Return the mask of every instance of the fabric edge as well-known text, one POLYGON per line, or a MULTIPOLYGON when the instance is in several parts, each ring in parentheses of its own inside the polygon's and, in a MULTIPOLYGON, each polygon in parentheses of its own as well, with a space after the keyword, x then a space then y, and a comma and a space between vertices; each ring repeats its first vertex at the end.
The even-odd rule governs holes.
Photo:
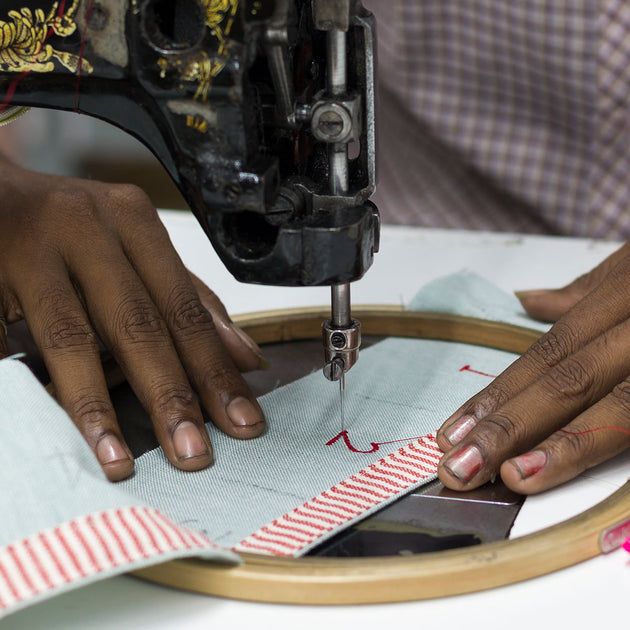
POLYGON ((295 556, 302 555, 331 536, 337 528, 349 526, 418 486, 436 477, 438 464, 443 454, 437 445, 435 432, 410 443, 356 473, 301 505, 257 530, 235 545, 232 551, 281 556, 295 556))
POLYGON ((143 506, 132 506, 99 511, 78 517, 52 528, 47 529, 0 548, 0 618, 26 607, 75 588, 128 571, 178 558, 199 556, 216 561, 240 563, 237 555, 217 545, 201 533, 175 524, 157 509, 143 506))

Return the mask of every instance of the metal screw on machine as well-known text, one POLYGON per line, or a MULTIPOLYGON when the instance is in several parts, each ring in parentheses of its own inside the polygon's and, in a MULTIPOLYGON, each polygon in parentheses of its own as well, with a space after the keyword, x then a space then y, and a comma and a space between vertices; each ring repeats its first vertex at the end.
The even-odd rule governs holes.
POLYGON ((328 319, 322 325, 322 329, 325 357, 325 364, 323 370, 324 375, 328 380, 337 381, 357 362, 361 340, 361 326, 358 320, 352 319, 349 327, 345 329, 339 329, 334 327, 332 320, 328 319))
POLYGON ((332 288, 332 317, 323 322, 322 330, 325 359, 325 364, 323 370, 325 376, 328 380, 335 381, 340 380, 344 374, 357 362, 359 350, 361 343, 361 326, 359 321, 350 317, 349 300, 349 285, 337 285, 332 288))

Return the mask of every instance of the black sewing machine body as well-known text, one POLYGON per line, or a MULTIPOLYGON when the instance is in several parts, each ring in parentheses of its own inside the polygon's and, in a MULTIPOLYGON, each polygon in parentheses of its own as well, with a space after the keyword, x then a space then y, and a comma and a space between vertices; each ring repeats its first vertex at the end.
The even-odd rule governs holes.
POLYGON ((1 0, 0 13, 0 116, 15 106, 43 107, 82 112, 110 122, 140 139, 157 156, 186 199, 227 268, 241 281, 285 285, 319 285, 350 282, 361 277, 370 265, 378 242, 378 214, 368 199, 374 188, 374 25, 358 0, 13 0, 1 0), (331 84, 330 33, 343 33, 344 84, 331 84), (346 179, 338 186, 339 174, 346 179))

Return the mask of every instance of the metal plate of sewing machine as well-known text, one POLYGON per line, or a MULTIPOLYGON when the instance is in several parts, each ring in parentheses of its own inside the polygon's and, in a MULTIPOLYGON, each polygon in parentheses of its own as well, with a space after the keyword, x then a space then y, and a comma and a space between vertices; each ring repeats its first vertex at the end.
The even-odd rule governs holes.
MULTIPOLYGON (((400 499, 393 504, 323 543, 309 553, 314 556, 341 557, 360 557, 405 555, 471 546, 506 539, 524 498, 509 490, 499 481, 469 493, 457 493, 444 488, 438 480, 427 486, 400 499)), ((255 395, 259 396, 322 368, 322 343, 313 339, 265 345, 265 355, 271 365, 269 370, 245 375, 255 395)), ((111 393, 126 437, 135 457, 158 446, 148 415, 143 410, 127 384, 123 384, 111 393)), ((363 341, 364 348, 376 343, 384 337, 366 336, 363 341)))

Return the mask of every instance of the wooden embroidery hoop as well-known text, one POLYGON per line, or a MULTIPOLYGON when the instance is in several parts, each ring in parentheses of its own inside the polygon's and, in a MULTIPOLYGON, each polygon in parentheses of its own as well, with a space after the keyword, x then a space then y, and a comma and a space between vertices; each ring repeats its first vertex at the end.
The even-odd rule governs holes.
MULTIPOLYGON (((277 603, 323 604, 350 604, 410 601, 479 591, 536 577, 573 565, 616 548, 630 535, 630 481, 605 500, 575 517, 524 537, 465 548, 403 557, 338 559, 334 558, 289 558, 242 554, 243 565, 227 566, 200 560, 176 560, 136 571, 134 575, 150 581, 180 589, 236 599, 277 603)), ((537 331, 511 325, 452 315, 406 311, 399 308, 378 306, 358 308, 352 313, 361 321, 364 334, 434 339, 472 344, 519 353, 524 352, 541 334, 537 331)), ((327 310, 308 308, 255 313, 235 317, 235 321, 260 344, 320 338, 322 320, 329 316, 327 310)))

